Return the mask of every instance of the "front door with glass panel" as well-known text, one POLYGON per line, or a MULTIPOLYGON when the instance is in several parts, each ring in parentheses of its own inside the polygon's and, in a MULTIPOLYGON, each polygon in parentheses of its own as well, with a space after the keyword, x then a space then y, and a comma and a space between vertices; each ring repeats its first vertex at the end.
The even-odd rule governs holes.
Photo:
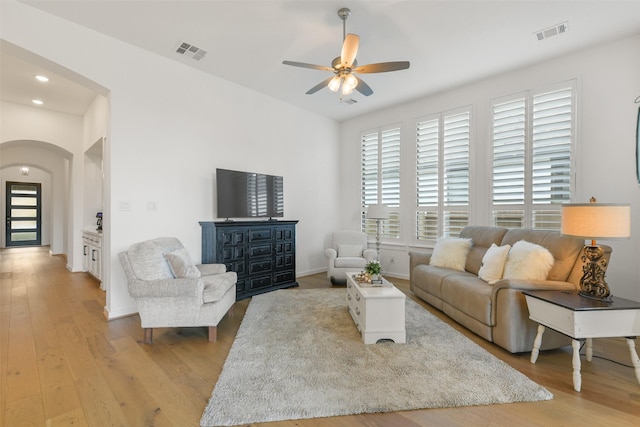
POLYGON ((37 183, 6 182, 6 246, 24 246, 41 245, 41 184, 37 183))

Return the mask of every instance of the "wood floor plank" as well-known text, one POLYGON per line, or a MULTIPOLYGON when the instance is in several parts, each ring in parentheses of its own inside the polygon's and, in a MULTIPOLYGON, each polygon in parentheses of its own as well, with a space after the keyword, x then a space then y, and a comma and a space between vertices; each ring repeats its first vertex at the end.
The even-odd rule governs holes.
MULTIPOLYGON (((219 326, 217 343, 208 343, 206 328, 161 328, 156 331, 153 345, 143 344, 139 317, 135 315, 107 322, 103 314, 106 295, 86 273, 69 273, 63 257, 51 256, 46 248, 0 249, 0 426, 30 425, 39 426, 197 426, 251 299, 236 302, 234 316, 225 316, 219 326)), ((590 363, 582 358, 582 393, 574 392, 572 383, 571 348, 541 352, 536 364, 530 364, 529 353, 511 354, 472 333, 412 294, 407 281, 391 278, 392 282, 421 306, 489 352, 551 391, 555 395, 552 401, 356 415, 258 424, 253 426, 281 427, 462 426, 569 426, 586 425, 623 426, 640 424, 640 388, 632 368, 597 357, 590 363)), ((630 366, 628 349, 624 340, 594 340, 594 356, 602 356, 630 366)), ((309 288, 332 287, 325 273, 297 278, 301 286, 290 291, 309 288)))

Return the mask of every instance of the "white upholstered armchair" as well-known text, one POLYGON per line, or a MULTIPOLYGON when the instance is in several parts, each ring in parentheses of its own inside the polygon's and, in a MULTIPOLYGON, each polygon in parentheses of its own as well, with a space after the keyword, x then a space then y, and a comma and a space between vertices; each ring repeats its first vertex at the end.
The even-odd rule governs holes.
POLYGON ((217 324, 235 303, 237 277, 235 272, 226 272, 226 267, 221 264, 195 265, 179 240, 175 238, 157 238, 132 245, 128 250, 119 254, 119 258, 128 280, 129 293, 136 301, 144 334, 144 343, 151 343, 153 339, 153 328, 164 327, 208 327, 209 341, 217 341, 217 324))
POLYGON ((328 268, 327 275, 331 280, 331 284, 346 284, 346 272, 363 270, 367 263, 376 259, 376 251, 367 247, 367 236, 365 233, 356 231, 342 231, 333 233, 331 247, 325 250, 325 256, 328 261, 328 268))

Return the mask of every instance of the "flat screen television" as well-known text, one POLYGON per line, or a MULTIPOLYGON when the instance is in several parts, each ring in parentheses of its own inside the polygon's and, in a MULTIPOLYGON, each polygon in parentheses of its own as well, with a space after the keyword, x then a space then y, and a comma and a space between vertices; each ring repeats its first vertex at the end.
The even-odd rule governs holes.
POLYGON ((284 217, 283 177, 258 173, 222 169, 218 168, 216 172, 217 204, 217 217, 222 218, 275 218, 284 217))

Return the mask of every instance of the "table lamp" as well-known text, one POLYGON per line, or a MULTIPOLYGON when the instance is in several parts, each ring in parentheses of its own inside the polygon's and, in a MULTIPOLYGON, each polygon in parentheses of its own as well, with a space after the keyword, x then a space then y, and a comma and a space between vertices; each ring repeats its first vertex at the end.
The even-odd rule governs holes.
POLYGON ((369 219, 375 219, 377 224, 376 239, 376 246, 377 260, 380 261, 380 245, 381 225, 381 221, 390 218, 390 213, 388 207, 382 204, 373 204, 368 206, 367 211, 366 217, 369 219))
POLYGON ((592 197, 589 204, 566 204, 562 206, 561 234, 591 240, 591 245, 585 245, 582 260, 586 263, 583 267, 583 275, 580 281, 580 289, 579 294, 584 297, 611 303, 612 299, 609 288, 604 278, 607 264, 601 247, 596 244, 596 239, 621 239, 630 237, 630 205, 622 204, 614 204, 596 203, 596 199, 592 197))

